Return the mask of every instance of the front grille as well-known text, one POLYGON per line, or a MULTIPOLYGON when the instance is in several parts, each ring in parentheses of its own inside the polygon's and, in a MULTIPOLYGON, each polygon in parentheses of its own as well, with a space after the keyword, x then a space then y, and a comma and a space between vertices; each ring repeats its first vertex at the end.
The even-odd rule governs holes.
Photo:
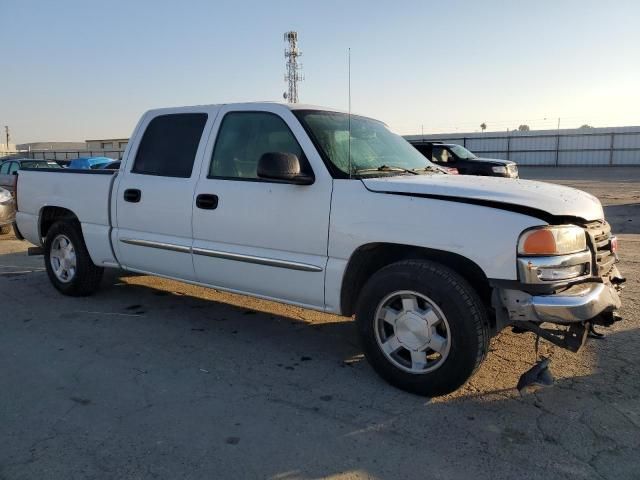
POLYGON ((596 221, 585 225, 595 260, 593 274, 599 277, 608 275, 616 261, 616 257, 611 250, 611 226, 606 222, 596 221))

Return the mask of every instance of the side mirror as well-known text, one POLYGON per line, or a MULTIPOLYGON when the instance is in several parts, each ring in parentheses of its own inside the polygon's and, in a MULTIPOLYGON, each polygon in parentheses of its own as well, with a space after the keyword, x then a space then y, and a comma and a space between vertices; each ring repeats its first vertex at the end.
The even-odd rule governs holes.
POLYGON ((308 185, 313 183, 314 178, 301 172, 300 162, 297 156, 291 153, 275 152, 269 152, 262 155, 258 162, 257 171, 257 177, 265 179, 274 180, 301 185, 308 185))
POLYGON ((18 171, 17 170, 13 172, 12 173, 12 174, 17 176, 18 175, 18 171))

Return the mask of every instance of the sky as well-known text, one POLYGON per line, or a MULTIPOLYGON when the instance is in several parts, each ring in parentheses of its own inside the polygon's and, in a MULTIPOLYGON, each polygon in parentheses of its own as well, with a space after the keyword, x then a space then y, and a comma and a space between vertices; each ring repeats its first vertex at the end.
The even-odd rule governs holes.
POLYGON ((305 79, 300 85, 300 102, 348 109, 348 73, 347 50, 351 49, 352 111, 383 120, 394 130, 402 134, 478 131, 484 121, 488 131, 503 131, 527 124, 533 128, 556 128, 559 117, 563 129, 587 124, 598 126, 640 125, 640 1, 543 0, 534 1, 395 1, 325 0, 321 1, 111 0, 50 1, 0 0, 0 59, 0 126, 10 125, 13 143, 128 137, 143 111, 157 107, 249 101, 283 101, 285 66, 283 32, 298 30, 305 79))

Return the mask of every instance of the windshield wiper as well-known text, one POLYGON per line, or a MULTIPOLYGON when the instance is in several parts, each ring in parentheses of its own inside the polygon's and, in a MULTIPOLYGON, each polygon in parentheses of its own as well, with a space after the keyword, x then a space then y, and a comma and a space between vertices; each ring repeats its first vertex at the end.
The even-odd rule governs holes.
POLYGON ((370 168, 356 169, 355 174, 363 173, 376 172, 400 172, 409 173, 415 175, 420 174, 416 170, 412 170, 401 167, 385 165, 381 165, 380 167, 374 168, 370 168))
POLYGON ((442 167, 430 166, 425 166, 425 167, 411 170, 414 172, 414 173, 428 171, 440 173, 444 173, 442 171, 442 167))

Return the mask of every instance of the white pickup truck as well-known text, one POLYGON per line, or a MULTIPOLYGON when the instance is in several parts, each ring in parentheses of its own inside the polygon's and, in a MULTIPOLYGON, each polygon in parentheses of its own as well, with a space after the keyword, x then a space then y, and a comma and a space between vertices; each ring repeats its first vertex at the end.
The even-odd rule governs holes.
POLYGON ((132 135, 119 170, 22 170, 17 179, 17 228, 26 239, 41 247, 50 281, 65 295, 89 295, 99 287, 104 267, 146 273, 356 318, 366 357, 381 376, 402 389, 429 396, 452 392, 468 380, 486 356, 490 337, 509 325, 531 331, 556 344, 577 351, 594 324, 608 326, 618 319, 620 276, 616 267, 616 244, 597 198, 581 191, 533 181, 446 175, 380 121, 317 107, 268 103, 247 103, 160 109, 145 113, 132 135))

